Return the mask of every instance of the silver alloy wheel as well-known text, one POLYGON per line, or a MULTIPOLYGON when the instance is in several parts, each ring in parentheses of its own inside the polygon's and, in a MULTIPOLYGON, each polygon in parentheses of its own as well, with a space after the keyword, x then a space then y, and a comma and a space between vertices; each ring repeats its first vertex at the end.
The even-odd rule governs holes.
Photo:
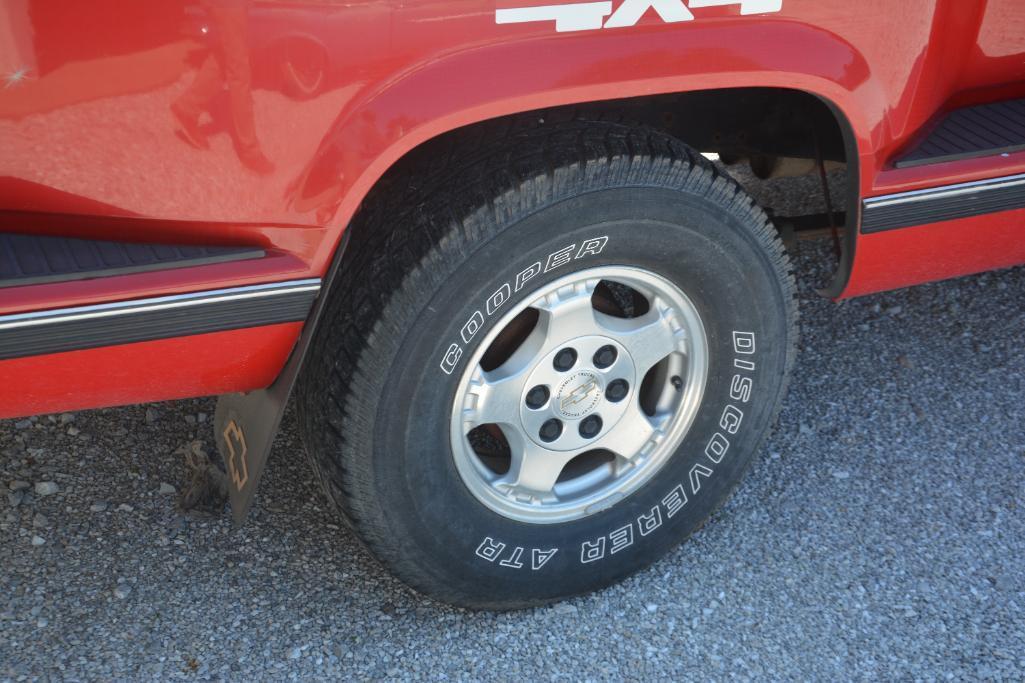
POLYGON ((508 518, 531 523, 556 523, 582 518, 610 507, 651 479, 681 444, 700 406, 708 372, 708 345, 699 314, 687 296, 671 282, 652 272, 632 267, 607 266, 580 271, 549 284, 506 313, 469 360, 458 387, 451 417, 451 443, 456 466, 469 491, 488 508, 508 518), (594 296, 600 282, 643 296, 646 310, 635 317, 622 317, 595 309, 594 296), (496 367, 485 370, 480 363, 497 339, 508 338, 528 308, 537 312, 536 324, 496 367), (493 441, 498 429, 508 447, 504 471, 485 461, 472 444, 470 434, 479 429, 489 430, 493 441))

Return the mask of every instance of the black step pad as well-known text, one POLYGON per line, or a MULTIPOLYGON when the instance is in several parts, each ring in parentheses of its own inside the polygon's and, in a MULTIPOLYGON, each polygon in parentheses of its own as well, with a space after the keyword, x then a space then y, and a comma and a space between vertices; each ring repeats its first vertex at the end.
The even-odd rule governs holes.
POLYGON ((260 248, 238 247, 213 247, 117 242, 7 233, 0 233, 0 288, 51 283, 217 263, 263 257, 266 253, 260 248))
POLYGON ((896 168, 904 168, 928 164, 982 157, 1025 150, 1025 99, 1017 99, 963 108, 950 113, 913 149, 895 162, 896 168))

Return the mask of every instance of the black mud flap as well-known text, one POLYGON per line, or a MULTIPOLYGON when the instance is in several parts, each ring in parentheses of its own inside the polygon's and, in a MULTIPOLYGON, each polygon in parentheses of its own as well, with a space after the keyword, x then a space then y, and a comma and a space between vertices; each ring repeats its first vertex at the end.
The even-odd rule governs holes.
POLYGON ((287 366, 271 388, 242 394, 221 395, 217 404, 214 423, 218 448, 224 462, 233 519, 236 525, 240 525, 247 516, 268 457, 294 380, 281 382, 288 370, 287 366))
POLYGON ((268 388, 242 394, 227 394, 220 397, 216 407, 214 423, 216 441, 225 466, 232 514, 236 526, 242 525, 250 509, 289 398, 296 382, 339 265, 348 241, 348 231, 346 231, 307 319, 299 339, 283 369, 274 382, 268 388))

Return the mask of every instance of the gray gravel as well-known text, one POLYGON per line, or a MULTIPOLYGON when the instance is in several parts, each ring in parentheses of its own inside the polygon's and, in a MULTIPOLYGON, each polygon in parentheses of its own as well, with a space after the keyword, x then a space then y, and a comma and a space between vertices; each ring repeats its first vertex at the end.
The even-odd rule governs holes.
MULTIPOLYGON (((234 533, 226 516, 199 517, 177 513, 170 485, 181 491, 187 480, 183 456, 195 440, 211 445, 212 400, 193 400, 0 422, 0 572, 0 678, 267 680, 348 676, 364 678, 713 679, 1019 679, 1025 669, 1025 409, 1025 267, 836 304, 816 298, 809 284, 802 285, 803 349, 778 429, 733 499, 696 537, 648 570, 600 594, 521 613, 471 613, 441 606, 411 593, 380 569, 328 509, 305 464, 292 415, 287 416, 251 519, 234 533)), ((797 259, 808 283, 820 278, 829 255, 829 243, 800 242, 797 259)))

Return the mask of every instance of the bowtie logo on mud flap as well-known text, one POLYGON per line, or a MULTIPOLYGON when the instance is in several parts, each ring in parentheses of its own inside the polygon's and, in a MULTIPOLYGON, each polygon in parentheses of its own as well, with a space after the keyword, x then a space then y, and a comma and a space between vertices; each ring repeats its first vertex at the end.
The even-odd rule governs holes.
POLYGON ((248 480, 248 469, 246 458, 248 451, 244 433, 235 420, 230 420, 223 433, 227 456, 226 463, 230 478, 238 491, 242 490, 248 480))

